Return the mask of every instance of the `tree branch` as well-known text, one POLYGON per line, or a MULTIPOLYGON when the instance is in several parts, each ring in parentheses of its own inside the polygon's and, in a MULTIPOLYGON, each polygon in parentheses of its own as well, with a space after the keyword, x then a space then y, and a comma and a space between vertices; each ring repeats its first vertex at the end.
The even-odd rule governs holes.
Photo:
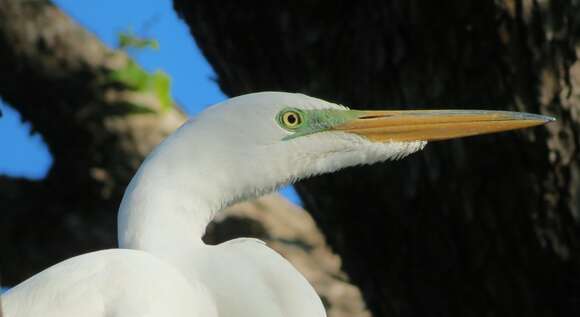
POLYGON ((58 183, 77 183, 88 195, 119 192, 116 184, 106 183, 109 179, 127 180, 143 156, 167 134, 186 119, 179 110, 164 110, 159 97, 154 90, 134 86, 130 76, 152 76, 141 69, 122 52, 111 50, 64 14, 49 1, 22 1, 6 0, 0 4, 0 95, 20 112, 23 118, 31 123, 34 130, 40 132, 56 160, 49 177, 58 183), (115 170, 107 170, 111 166, 115 166, 115 170))

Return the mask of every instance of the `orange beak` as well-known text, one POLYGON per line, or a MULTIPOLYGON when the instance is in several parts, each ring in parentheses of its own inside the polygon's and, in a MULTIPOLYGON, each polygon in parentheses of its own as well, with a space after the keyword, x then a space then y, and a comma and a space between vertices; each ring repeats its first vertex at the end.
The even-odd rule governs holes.
POLYGON ((472 110, 419 110, 397 111, 364 111, 354 110, 359 115, 354 119, 332 127, 331 130, 348 132, 363 136, 374 142, 405 141, 437 141, 476 135, 493 133, 531 127, 546 124, 556 119, 548 116, 517 112, 472 110))

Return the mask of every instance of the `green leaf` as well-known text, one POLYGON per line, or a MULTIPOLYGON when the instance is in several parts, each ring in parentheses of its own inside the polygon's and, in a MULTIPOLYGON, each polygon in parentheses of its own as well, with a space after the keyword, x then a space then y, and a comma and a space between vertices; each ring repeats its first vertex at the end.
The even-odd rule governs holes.
POLYGON ((111 72, 107 78, 106 84, 118 84, 122 85, 130 90, 141 93, 149 93, 155 96, 160 103, 161 109, 163 111, 167 111, 171 109, 173 105, 173 100, 171 94, 171 80, 168 74, 163 71, 159 70, 151 74, 146 71, 133 61, 129 61, 125 67, 111 72))
POLYGON ((108 78, 109 82, 117 83, 121 83, 131 89, 138 91, 148 90, 149 79, 150 75, 138 65, 134 61, 130 61, 125 67, 111 72, 108 78))
POLYGON ((119 48, 124 50, 129 48, 144 49, 159 49, 159 44, 157 40, 143 37, 139 37, 130 30, 126 31, 120 32, 119 31, 117 40, 119 48))
POLYGON ((173 101, 171 95, 171 80, 169 76, 164 72, 158 69, 151 78, 152 79, 153 89, 161 105, 163 111, 167 111, 171 109, 173 105, 173 101))

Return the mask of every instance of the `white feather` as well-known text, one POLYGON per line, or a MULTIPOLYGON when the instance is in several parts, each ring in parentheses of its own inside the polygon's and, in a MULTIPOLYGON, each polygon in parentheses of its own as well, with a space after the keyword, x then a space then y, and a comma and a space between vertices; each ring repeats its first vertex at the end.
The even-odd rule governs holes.
POLYGON ((174 316, 193 317, 217 316, 216 309, 212 299, 202 283, 188 283, 178 270, 154 256, 145 252, 134 250, 110 249, 86 254, 69 259, 45 270, 6 292, 2 297, 2 308, 5 317, 70 317, 75 316, 94 317, 117 316, 156 317, 174 316))

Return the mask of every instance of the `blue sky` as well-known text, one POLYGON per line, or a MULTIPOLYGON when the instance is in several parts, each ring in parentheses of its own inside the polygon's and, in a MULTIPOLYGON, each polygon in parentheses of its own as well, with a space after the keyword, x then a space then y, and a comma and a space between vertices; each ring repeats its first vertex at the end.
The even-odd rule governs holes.
MULTIPOLYGON (((130 53, 145 68, 152 71, 162 69, 171 76, 173 97, 186 111, 189 115, 194 115, 210 105, 226 99, 213 79, 216 75, 197 47, 186 26, 177 16, 171 5, 172 1, 146 0, 126 0, 122 1, 106 0, 56 0, 55 3, 84 27, 95 34, 110 47, 115 47, 118 32, 132 30, 136 35, 156 39, 160 46, 159 50, 141 50, 130 53)), ((30 126, 22 123, 18 113, 5 104, 0 103, 4 115, 0 120, 0 148, 10 150, 2 152, 10 155, 0 155, 0 174, 40 179, 45 176, 52 162, 50 155, 40 136, 29 134, 30 126)), ((292 188, 285 188, 281 192, 292 201, 300 202, 292 188)))

